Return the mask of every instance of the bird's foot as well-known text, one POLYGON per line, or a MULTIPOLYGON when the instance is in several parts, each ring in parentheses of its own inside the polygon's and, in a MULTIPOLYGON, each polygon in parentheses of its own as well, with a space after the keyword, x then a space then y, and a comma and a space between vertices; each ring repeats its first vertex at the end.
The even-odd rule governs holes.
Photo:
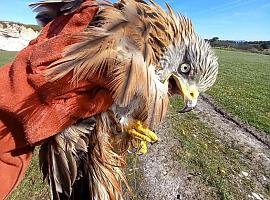
POLYGON ((137 141, 135 145, 133 143, 133 147, 140 150, 139 151, 140 153, 145 154, 147 153, 147 144, 150 143, 154 143, 158 141, 158 138, 156 134, 152 131, 146 127, 143 126, 142 122, 138 121, 136 121, 135 124, 134 124, 128 129, 128 133, 136 139, 137 139, 137 141))

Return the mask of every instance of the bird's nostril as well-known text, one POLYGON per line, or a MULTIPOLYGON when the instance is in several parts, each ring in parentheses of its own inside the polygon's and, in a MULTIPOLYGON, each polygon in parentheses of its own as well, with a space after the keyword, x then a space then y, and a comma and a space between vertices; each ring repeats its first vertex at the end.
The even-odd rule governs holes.
POLYGON ((196 95, 192 92, 191 91, 190 96, 194 98, 195 96, 196 95))

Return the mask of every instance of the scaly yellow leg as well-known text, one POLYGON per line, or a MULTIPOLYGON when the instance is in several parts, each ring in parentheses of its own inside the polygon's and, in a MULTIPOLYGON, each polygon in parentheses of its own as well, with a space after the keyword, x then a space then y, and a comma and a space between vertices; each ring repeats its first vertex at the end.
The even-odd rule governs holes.
POLYGON ((147 151, 147 144, 148 142, 153 143, 158 141, 158 138, 156 134, 149 129, 144 127, 142 123, 140 121, 136 121, 136 123, 128 129, 128 133, 137 139, 141 141, 140 144, 140 153, 145 154, 147 151))

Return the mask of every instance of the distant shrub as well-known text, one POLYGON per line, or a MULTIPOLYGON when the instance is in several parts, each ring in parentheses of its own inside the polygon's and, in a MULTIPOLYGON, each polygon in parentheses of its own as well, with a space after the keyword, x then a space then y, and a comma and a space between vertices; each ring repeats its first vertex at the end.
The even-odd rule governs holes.
POLYGON ((261 46, 260 47, 263 49, 270 49, 270 43, 263 43, 259 45, 261 46))
POLYGON ((215 37, 206 41, 209 41, 211 45, 212 46, 216 48, 236 49, 238 49, 243 51, 247 51, 255 53, 259 53, 263 54, 268 55, 270 54, 270 41, 239 41, 223 40, 219 40, 218 37, 215 37))
POLYGON ((0 21, 0 24, 4 27, 2 28, 7 28, 7 24, 4 22, 0 21))
POLYGON ((7 28, 7 24, 13 25, 14 24, 21 25, 27 28, 30 28, 35 31, 39 32, 41 29, 42 28, 38 25, 28 24, 23 24, 18 22, 8 21, 0 21, 0 24, 2 24, 3 28, 7 28))
POLYGON ((23 25, 27 28, 31 28, 33 30, 38 32, 41 31, 42 27, 41 29, 41 26, 37 25, 33 25, 25 24, 27 25, 23 25))

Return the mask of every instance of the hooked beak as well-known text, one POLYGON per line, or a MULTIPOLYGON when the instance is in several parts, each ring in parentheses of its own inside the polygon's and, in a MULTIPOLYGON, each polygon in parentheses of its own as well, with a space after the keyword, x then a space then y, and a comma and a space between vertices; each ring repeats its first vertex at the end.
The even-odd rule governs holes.
POLYGON ((197 87, 195 85, 191 85, 191 86, 187 83, 184 82, 181 77, 179 77, 173 74, 169 79, 169 88, 173 94, 178 94, 182 96, 184 100, 185 106, 182 110, 178 111, 181 113, 185 113, 188 112, 192 110, 196 107, 199 94, 197 87))
POLYGON ((188 112, 192 110, 196 107, 197 103, 197 99, 196 101, 192 100, 194 101, 185 101, 185 106, 181 111, 180 109, 179 113, 184 113, 188 112))

